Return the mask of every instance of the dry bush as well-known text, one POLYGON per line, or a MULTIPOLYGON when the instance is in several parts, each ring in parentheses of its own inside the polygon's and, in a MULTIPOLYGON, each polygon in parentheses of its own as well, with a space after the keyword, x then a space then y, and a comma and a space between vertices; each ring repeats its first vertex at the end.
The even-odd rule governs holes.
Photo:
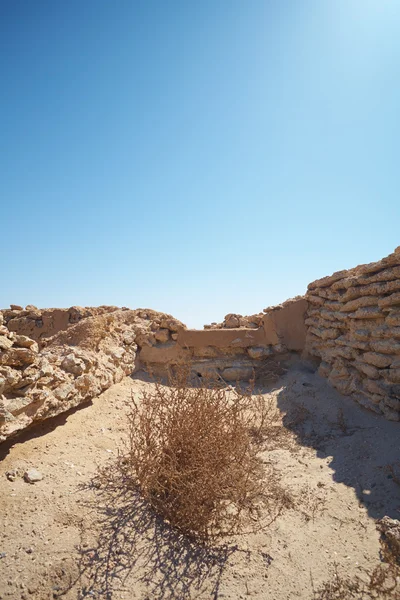
POLYGON ((288 371, 282 367, 280 362, 269 357, 256 368, 256 378, 257 382, 263 385, 267 385, 273 383, 279 380, 281 376, 285 374, 288 371))
POLYGON ((400 590, 398 586, 399 576, 399 570, 392 565, 387 565, 379 564, 372 572, 368 574, 368 580, 365 581, 359 577, 352 578, 345 576, 340 576, 336 567, 334 576, 332 580, 323 584, 318 590, 313 589, 313 600, 348 600, 352 599, 359 600, 400 600, 400 590))
POLYGON ((271 521, 286 507, 290 505, 290 499, 280 487, 277 476, 271 476, 266 484, 265 471, 258 453, 264 438, 274 425, 276 414, 263 396, 253 396, 251 392, 222 388, 220 383, 202 379, 189 385, 190 367, 183 367, 171 378, 167 387, 157 382, 151 390, 143 390, 139 403, 133 397, 129 420, 129 450, 124 462, 133 481, 155 512, 184 534, 202 541, 214 540, 221 535, 233 534, 259 521, 265 507, 271 521))

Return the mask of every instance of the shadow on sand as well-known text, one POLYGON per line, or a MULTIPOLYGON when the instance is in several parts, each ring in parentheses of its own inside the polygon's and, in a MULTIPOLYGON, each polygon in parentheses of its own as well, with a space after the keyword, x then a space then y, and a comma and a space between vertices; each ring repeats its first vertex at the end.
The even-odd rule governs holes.
POLYGON ((353 488, 360 504, 366 508, 370 517, 378 519, 386 515, 396 519, 400 519, 400 423, 387 421, 382 417, 362 408, 351 398, 342 396, 328 385, 326 381, 304 365, 299 366, 284 377, 281 389, 278 394, 278 406, 284 414, 283 425, 295 434, 299 443, 315 449, 318 457, 327 460, 333 472, 332 476, 334 481, 353 488))
POLYGON ((130 489, 120 480, 123 476, 117 466, 95 478, 87 487, 93 489, 94 499, 89 506, 94 512, 99 534, 94 544, 82 544, 79 549, 79 576, 59 593, 58 598, 79 587, 78 599, 92 597, 105 599, 120 598, 177 599, 181 600, 193 597, 206 586, 209 599, 217 598, 222 575, 229 556, 239 549, 235 546, 223 545, 211 548, 200 545, 173 530, 169 525, 155 515, 134 489, 130 489))

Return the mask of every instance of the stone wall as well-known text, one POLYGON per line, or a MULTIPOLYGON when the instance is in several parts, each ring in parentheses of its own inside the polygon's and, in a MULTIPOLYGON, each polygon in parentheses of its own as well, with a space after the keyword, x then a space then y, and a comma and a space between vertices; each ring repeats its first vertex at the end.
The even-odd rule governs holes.
POLYGON ((9 330, 18 334, 28 336, 39 343, 39 347, 43 340, 53 336, 59 332, 64 330, 85 318, 113 312, 120 309, 114 306, 86 307, 73 306, 67 309, 54 308, 40 309, 32 305, 28 305, 25 309, 17 305, 11 305, 10 309, 2 309, 3 319, 9 330))
POLYGON ((396 421, 400 421, 400 247, 394 253, 378 262, 335 273, 310 284, 305 297, 297 297, 275 307, 266 308, 263 312, 246 317, 229 313, 221 324, 214 323, 202 330, 189 330, 170 315, 146 309, 131 310, 105 306, 95 308, 41 309, 31 306, 25 308, 14 306, 0 313, 0 442, 32 424, 65 411, 96 396, 116 382, 140 368, 157 375, 164 375, 171 366, 189 362, 195 374, 202 377, 212 374, 227 382, 249 379, 261 372, 277 371, 301 357, 318 361, 320 374, 342 393, 353 397, 360 405, 396 421))
POLYGON ((319 371, 336 388, 343 394, 352 396, 359 404, 392 420, 400 421, 400 248, 379 262, 359 266, 351 270, 338 272, 309 284, 306 297, 309 304, 305 323, 307 327, 306 349, 308 354, 321 360, 319 371))
POLYGON ((38 343, 30 337, 10 331, 5 324, 2 312, 0 312, 0 443, 33 424, 66 411, 97 396, 109 387, 134 371, 138 344, 142 347, 167 343, 182 324, 169 315, 152 311, 113 310, 103 311, 94 316, 88 316, 52 337, 45 340, 45 346, 40 349, 38 343))
POLYGON ((187 362, 191 364, 194 373, 203 377, 211 374, 229 382, 248 380, 262 368, 268 367, 268 361, 275 365, 277 360, 281 363, 293 360, 293 354, 304 349, 306 333, 304 321, 307 303, 304 298, 298 297, 278 306, 266 309, 263 313, 250 317, 228 314, 223 323, 219 325, 215 323, 202 330, 191 330, 180 328, 168 343, 143 347, 139 355, 140 363, 145 369, 157 375, 163 375, 171 365, 187 362))

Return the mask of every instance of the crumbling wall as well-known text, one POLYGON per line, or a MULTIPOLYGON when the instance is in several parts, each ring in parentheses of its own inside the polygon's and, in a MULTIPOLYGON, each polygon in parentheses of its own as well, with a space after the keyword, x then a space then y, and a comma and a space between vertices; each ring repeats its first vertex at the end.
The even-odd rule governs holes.
POLYGON ((350 395, 363 406, 396 421, 400 421, 400 246, 389 256, 378 262, 359 266, 351 270, 338 272, 309 284, 306 297, 309 304, 306 321, 307 330, 306 349, 311 356, 316 356, 322 361, 319 367, 320 374, 328 378, 329 382, 343 394, 350 395))
POLYGON ((114 306, 86 307, 73 306, 67 309, 59 308, 54 308, 40 309, 32 305, 28 305, 25 309, 17 305, 11 305, 10 309, 2 309, 4 323, 10 331, 20 335, 25 335, 38 342, 40 347, 43 340, 53 336, 59 332, 68 328, 85 318, 110 313, 121 309, 114 306))
POLYGON ((170 315, 146 309, 131 310, 105 306, 96 308, 42 309, 14 306, 0 313, 0 442, 36 422, 65 411, 96 396, 122 378, 141 368, 156 375, 164 375, 172 365, 190 363, 194 373, 200 376, 217 376, 228 382, 249 379, 271 367, 277 371, 302 356, 316 359, 319 363, 319 373, 343 394, 350 395, 363 406, 396 421, 400 421, 400 246, 394 253, 378 262, 335 273, 310 284, 305 297, 298 297, 249 317, 229 313, 221 324, 214 323, 202 330, 190 330, 170 315))
POLYGON ((178 329, 170 343, 143 347, 139 355, 140 362, 146 369, 157 375, 165 373, 169 366, 186 362, 191 364, 194 373, 201 376, 216 376, 227 382, 251 379, 262 368, 267 368, 269 360, 273 365, 290 362, 296 358, 292 354, 297 354, 304 349, 306 333, 304 321, 307 302, 303 297, 297 297, 278 306, 266 309, 263 313, 250 317, 228 314, 223 323, 210 325, 203 330, 178 329), (244 324, 243 328, 238 326, 244 324))
POLYGON ((45 341, 45 346, 41 349, 36 341, 27 336, 18 334, 8 329, 0 311, 0 442, 12 436, 33 424, 66 411, 97 396, 109 387, 134 371, 138 343, 142 346, 169 342, 171 331, 184 326, 169 315, 152 311, 115 310, 83 319, 45 341))

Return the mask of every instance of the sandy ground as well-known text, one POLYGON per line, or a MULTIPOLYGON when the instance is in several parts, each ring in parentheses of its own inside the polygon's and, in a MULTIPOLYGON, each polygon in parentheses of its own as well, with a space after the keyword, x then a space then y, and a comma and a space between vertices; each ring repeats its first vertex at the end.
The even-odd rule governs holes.
POLYGON ((283 422, 289 433, 285 443, 264 451, 263 460, 280 474, 284 487, 297 498, 295 508, 286 509, 269 527, 256 533, 239 536, 218 549, 206 550, 189 543, 151 516, 135 495, 118 487, 113 463, 125 429, 126 399, 150 383, 136 379, 127 378, 103 394, 91 404, 47 423, 14 442, 0 446, 0 508, 1 512, 0 563, 0 598, 48 600, 54 598, 143 599, 181 599, 204 598, 289 600, 314 598, 313 589, 332 578, 336 565, 339 572, 351 576, 373 568, 379 561, 379 535, 374 521, 386 515, 400 519, 400 486, 387 467, 400 461, 399 424, 389 422, 365 411, 327 386, 323 380, 303 367, 297 367, 276 384, 271 395, 283 414, 283 422), (26 483, 22 477, 24 470, 34 467, 43 474, 43 479, 35 484, 26 483), (109 468, 109 486, 98 486, 94 478, 100 466, 109 468), (14 469, 19 470, 15 481, 10 481, 5 474, 14 469))

